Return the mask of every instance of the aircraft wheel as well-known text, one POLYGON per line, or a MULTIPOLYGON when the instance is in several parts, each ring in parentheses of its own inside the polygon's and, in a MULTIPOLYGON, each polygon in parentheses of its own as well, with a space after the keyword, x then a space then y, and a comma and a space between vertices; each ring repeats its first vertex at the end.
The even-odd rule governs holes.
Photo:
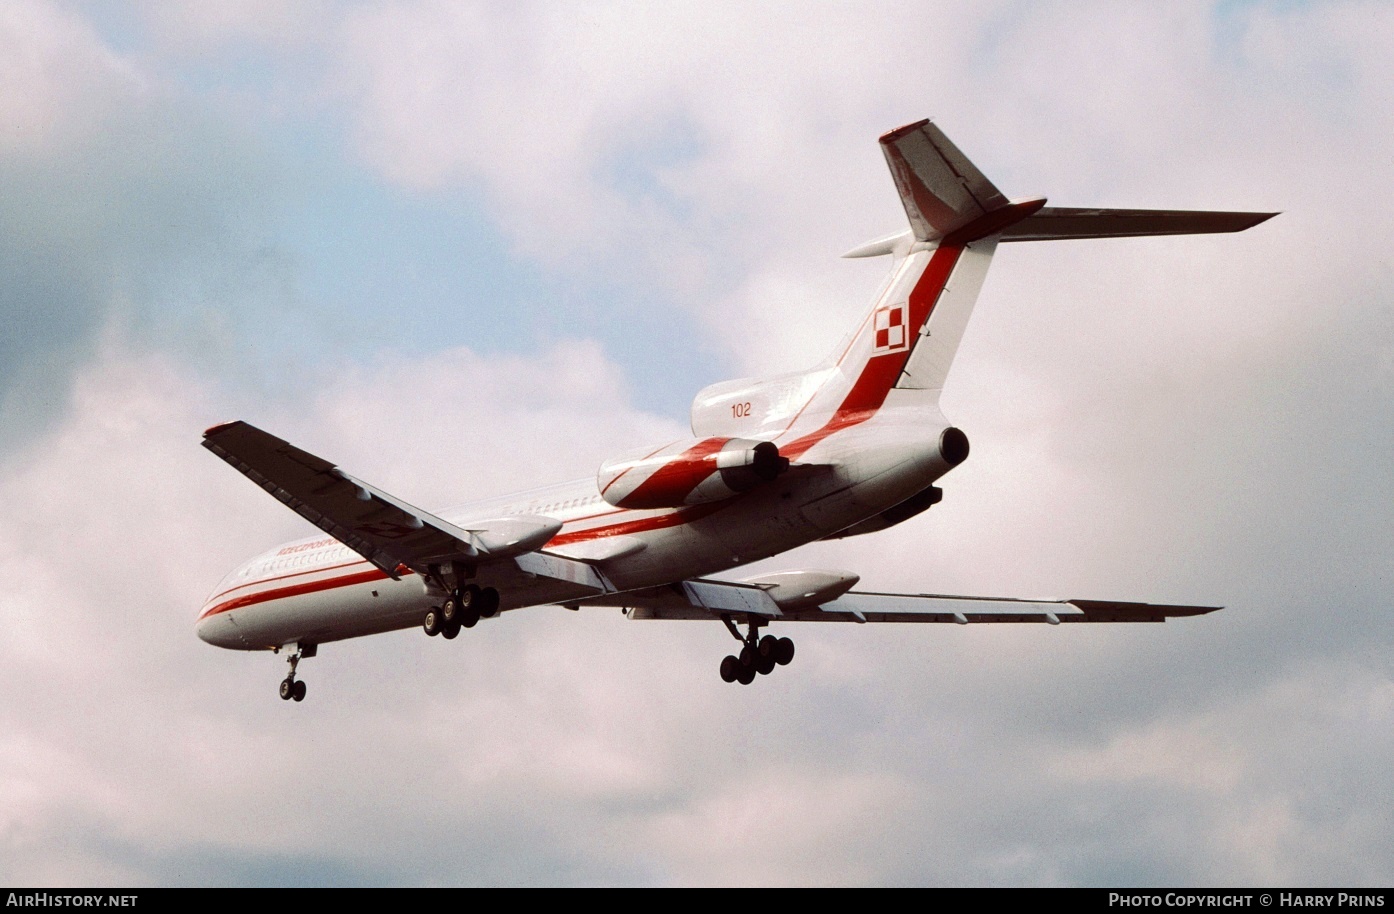
POLYGON ((761 638, 758 643, 758 650, 760 657, 767 657, 775 654, 778 639, 771 635, 767 634, 761 638))
POLYGON ((472 628, 480 621, 480 615, 477 604, 462 609, 458 622, 466 628, 472 628))
POLYGON ((762 675, 767 675, 773 671, 777 663, 774 653, 767 654, 759 654, 756 659, 755 668, 758 673, 762 675))
POLYGON ((736 681, 740 672, 740 661, 734 656, 728 655, 721 661, 720 668, 720 674, 723 681, 728 683, 732 683, 736 681))
POLYGON ((447 622, 442 626, 441 631, 442 637, 448 640, 452 640, 459 635, 461 628, 461 621, 457 619, 447 622))
POLYGON ((742 666, 739 671, 737 679, 742 685, 748 685, 752 683, 756 677, 757 673, 755 666, 742 666))
POLYGON ((479 607, 479 614, 481 618, 488 618, 492 617, 498 613, 500 602, 500 596, 498 590, 491 587, 486 587, 480 592, 479 607))
POLYGON ((423 620, 423 629, 427 635, 433 637, 440 633, 442 626, 441 611, 434 607, 427 612, 423 620))
POLYGON ((303 701, 306 695, 307 691, 306 683, 302 680, 298 680, 293 684, 292 695, 293 700, 297 702, 303 701))
POLYGON ((296 683, 288 677, 280 683, 279 690, 279 695, 282 700, 290 700, 294 695, 296 683))
POLYGON ((755 663, 758 656, 757 652, 747 645, 742 648, 738 656, 738 661, 743 669, 754 669, 755 663))
POLYGON ((469 584, 460 589, 459 596, 460 609, 463 611, 478 611, 481 590, 477 585, 469 584))
POLYGON ((448 623, 456 619, 459 614, 459 606, 457 601, 452 597, 446 599, 442 605, 441 610, 441 618, 443 623, 448 623))
POLYGON ((795 652, 795 646, 791 639, 787 637, 782 637, 777 640, 775 656, 776 660, 779 665, 788 665, 793 659, 795 652))

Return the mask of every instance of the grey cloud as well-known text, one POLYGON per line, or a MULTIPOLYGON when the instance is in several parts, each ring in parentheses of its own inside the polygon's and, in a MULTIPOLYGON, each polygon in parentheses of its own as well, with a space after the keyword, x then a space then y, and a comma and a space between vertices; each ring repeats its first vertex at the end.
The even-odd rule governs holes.
POLYGON ((140 83, 127 68, 98 80, 78 60, 45 76, 81 102, 67 126, 53 128, 54 137, 0 150, 0 324, 0 423, 6 430, 0 446, 9 451, 49 423, 61 408, 71 371, 94 356, 103 333, 115 326, 151 342, 197 350, 230 364, 224 315, 286 305, 286 268, 267 247, 266 216, 276 186, 258 157, 255 138, 239 135, 236 123, 191 97, 140 83), (82 88, 106 80, 100 91, 82 88))

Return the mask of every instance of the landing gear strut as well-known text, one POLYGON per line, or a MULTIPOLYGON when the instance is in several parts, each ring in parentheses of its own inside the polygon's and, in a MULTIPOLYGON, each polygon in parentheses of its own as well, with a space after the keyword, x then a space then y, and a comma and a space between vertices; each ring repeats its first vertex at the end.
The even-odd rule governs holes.
POLYGON ((279 684, 279 694, 282 700, 293 700, 297 702, 303 701, 307 692, 306 682, 295 679, 298 663, 302 657, 314 657, 317 651, 317 645, 297 645, 295 650, 287 657, 290 668, 289 675, 279 684))
POLYGON ((738 655, 728 655, 722 661, 720 667, 721 678, 726 682, 737 682, 748 685, 759 675, 768 675, 778 665, 786 665, 792 661, 796 650, 792 640, 786 637, 777 638, 771 635, 759 636, 759 630, 765 621, 749 616, 747 635, 742 636, 730 615, 723 615, 722 620, 734 638, 744 644, 738 655))
POLYGON ((442 635, 447 639, 456 638, 462 628, 472 628, 483 618, 488 618, 497 614, 500 602, 499 592, 493 587, 482 588, 473 584, 468 584, 451 591, 441 606, 430 608, 423 620, 423 629, 428 636, 442 635))

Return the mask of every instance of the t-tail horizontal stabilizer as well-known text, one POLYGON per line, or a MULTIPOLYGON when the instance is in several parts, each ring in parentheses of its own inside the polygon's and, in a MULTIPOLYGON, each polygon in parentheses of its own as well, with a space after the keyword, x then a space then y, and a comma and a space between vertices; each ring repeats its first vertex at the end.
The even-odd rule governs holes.
POLYGON ((1010 227, 1003 234, 1001 240, 1005 242, 1223 233, 1244 231, 1271 218, 1278 213, 1044 207, 1033 215, 1010 227))
POLYGON ((960 243, 996 235, 1005 242, 1239 232, 1261 223, 1278 213, 1052 207, 1039 206, 1039 201, 1009 201, 983 174, 932 122, 924 120, 884 134, 880 142, 910 225, 910 229, 869 241, 847 252, 844 257, 905 256, 916 241, 933 244, 960 243), (1026 216, 1020 211, 1032 203, 1039 207, 1026 216))

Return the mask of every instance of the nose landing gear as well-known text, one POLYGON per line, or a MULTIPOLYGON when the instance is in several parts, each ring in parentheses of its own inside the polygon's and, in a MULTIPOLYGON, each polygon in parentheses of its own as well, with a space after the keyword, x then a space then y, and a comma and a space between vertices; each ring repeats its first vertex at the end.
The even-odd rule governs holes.
POLYGON ((311 644, 297 644, 295 650, 289 655, 288 660, 290 668, 289 673, 279 686, 279 694, 282 700, 293 700, 297 702, 303 701, 307 692, 307 687, 304 681, 296 679, 296 670, 300 659, 316 656, 317 650, 317 645, 311 644))
POLYGON ((795 653, 795 646, 791 639, 784 637, 777 638, 771 635, 759 636, 759 629, 764 621, 749 616, 747 635, 741 635, 735 623, 729 615, 723 615, 722 620, 731 633, 743 646, 738 655, 727 655, 720 664, 720 675, 724 682, 739 682, 744 685, 752 683, 757 675, 769 675, 777 665, 786 665, 792 661, 795 653))

